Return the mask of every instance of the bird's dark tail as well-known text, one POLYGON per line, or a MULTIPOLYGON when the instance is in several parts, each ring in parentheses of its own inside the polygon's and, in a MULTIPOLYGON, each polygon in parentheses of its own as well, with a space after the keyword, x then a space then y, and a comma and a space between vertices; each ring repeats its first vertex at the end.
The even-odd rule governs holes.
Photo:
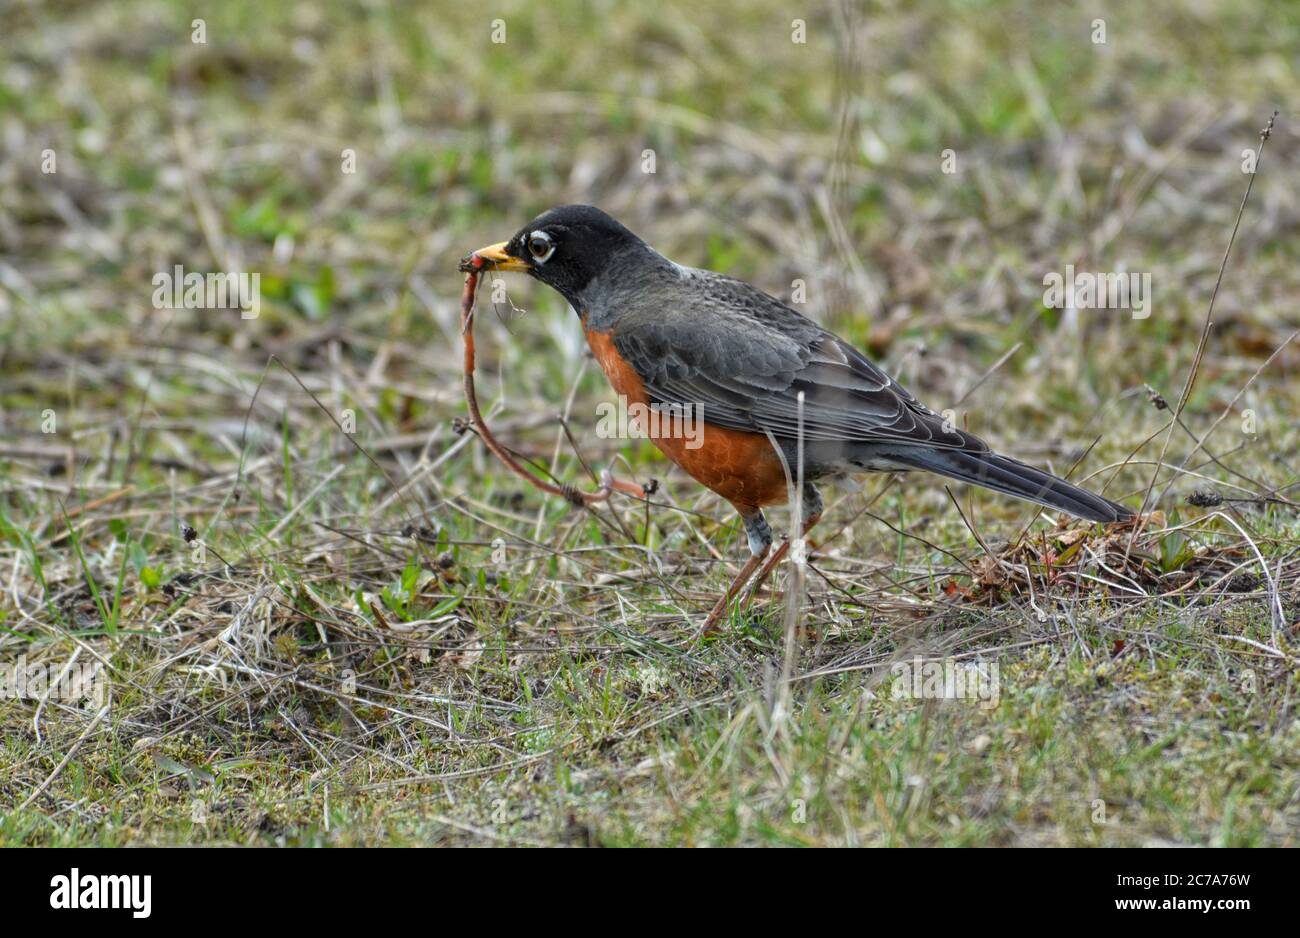
POLYGON ((1125 507, 1024 463, 990 452, 975 452, 916 447, 891 453, 891 458, 907 465, 1007 494, 1093 521, 1111 522, 1132 518, 1134 513, 1125 507))

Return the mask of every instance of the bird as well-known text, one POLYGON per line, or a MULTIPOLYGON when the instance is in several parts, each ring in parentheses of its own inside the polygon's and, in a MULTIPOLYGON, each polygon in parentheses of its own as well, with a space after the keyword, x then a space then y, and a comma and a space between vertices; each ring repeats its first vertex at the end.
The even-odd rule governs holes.
POLYGON ((591 350, 613 389, 630 406, 665 416, 649 422, 648 435, 666 457, 737 510, 751 554, 700 628, 710 633, 751 578, 756 590, 788 552, 788 538, 773 552, 773 534, 763 509, 787 503, 798 481, 803 536, 821 519, 823 503, 817 484, 872 472, 923 471, 989 489, 1094 522, 1124 522, 1134 517, 1130 509, 1042 470, 993 451, 987 443, 926 406, 855 347, 776 298, 738 278, 679 264, 665 257, 605 211, 592 205, 572 204, 549 209, 525 224, 510 238, 468 254, 477 269, 524 273, 557 291, 575 311, 591 350))

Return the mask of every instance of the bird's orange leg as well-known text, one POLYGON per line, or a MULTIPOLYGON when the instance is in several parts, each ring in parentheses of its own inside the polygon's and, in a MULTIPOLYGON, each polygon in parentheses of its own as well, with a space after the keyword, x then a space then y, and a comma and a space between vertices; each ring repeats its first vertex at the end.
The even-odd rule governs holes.
MULTIPOLYGON (((787 539, 772 553, 754 579, 753 585, 751 589, 751 596, 756 595, 765 581, 784 558, 790 548, 790 541, 787 539)), ((809 516, 803 525, 801 537, 805 537, 809 531, 821 519, 821 511, 809 516)))
POLYGON ((750 558, 741 569, 726 592, 717 602, 701 627, 700 634, 710 634, 716 631, 718 621, 726 612, 731 602, 742 590, 769 552, 770 544, 763 548, 760 553, 752 554, 750 558))
POLYGON ((741 514, 751 553, 751 556, 738 573, 725 593, 714 606, 696 636, 714 632, 719 621, 726 612, 732 600, 742 591, 769 553, 772 543, 772 532, 762 512, 756 507, 737 508, 741 514))

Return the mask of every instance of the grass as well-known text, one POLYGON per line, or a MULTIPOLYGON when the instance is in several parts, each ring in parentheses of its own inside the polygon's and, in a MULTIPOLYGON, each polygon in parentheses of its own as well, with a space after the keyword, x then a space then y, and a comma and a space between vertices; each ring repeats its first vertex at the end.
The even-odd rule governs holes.
POLYGON ((490 16, 463 5, 221 4, 206 12, 207 44, 190 42, 192 10, 176 3, 18 6, 0 18, 0 664, 87 665, 107 683, 111 706, 53 695, 0 700, 0 844, 1295 845, 1300 787, 1300 725, 1295 716, 1298 602, 1296 348, 1297 136, 1284 106, 1297 82, 1300 18, 1294 8, 1233 2, 1088 10, 1013 2, 954 2, 921 12, 888 2, 808 10, 806 44, 792 43, 786 5, 756 0, 736 14, 676 1, 660 11, 582 4, 510 5, 490 16), (522 279, 485 283, 478 316, 480 400, 497 436, 568 482, 585 482, 584 464, 664 484, 648 506, 625 498, 587 512, 527 490, 462 433, 456 258, 567 200, 600 203, 678 261, 728 270, 786 298, 804 280, 808 314, 866 349, 920 396, 1003 449, 1137 506, 1155 471, 1154 518, 1139 536, 1060 525, 998 496, 883 475, 829 497, 793 633, 775 596, 736 610, 723 636, 695 643, 693 632, 746 550, 734 512, 663 462, 649 442, 598 438, 596 408, 610 393, 559 298, 522 279), (1066 266, 1153 273, 1152 317, 1043 309, 1043 274, 1066 266), (1169 414, 1147 391, 1178 401, 1245 181, 1240 157, 1274 107, 1281 107, 1219 296, 1199 377, 1159 468, 1169 414), (153 275, 173 268, 260 272, 262 312, 152 308, 153 275), (998 666, 997 705, 903 698, 894 672, 917 655, 998 666), (507 42, 490 42, 492 17, 506 19, 507 42), (1090 42, 1093 18, 1106 19, 1107 43, 1090 42))

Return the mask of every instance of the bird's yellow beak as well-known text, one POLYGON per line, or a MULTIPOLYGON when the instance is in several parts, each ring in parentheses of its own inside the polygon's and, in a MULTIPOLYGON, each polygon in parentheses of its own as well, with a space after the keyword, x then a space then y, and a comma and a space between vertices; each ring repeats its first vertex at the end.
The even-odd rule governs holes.
POLYGON ((523 260, 505 253, 508 242, 501 242, 475 250, 471 256, 481 258, 483 268, 505 271, 527 272, 532 268, 523 260))

